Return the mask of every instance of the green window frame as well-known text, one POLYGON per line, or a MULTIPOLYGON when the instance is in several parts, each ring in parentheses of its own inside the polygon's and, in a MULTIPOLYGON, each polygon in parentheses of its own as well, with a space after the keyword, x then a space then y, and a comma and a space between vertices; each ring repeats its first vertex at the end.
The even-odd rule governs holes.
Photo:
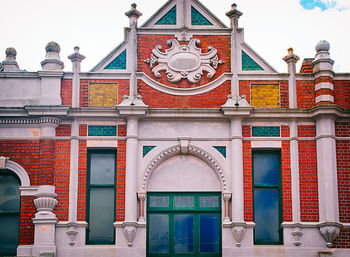
POLYGON ((221 205, 221 193, 215 192, 149 192, 147 195, 147 236, 146 249, 148 257, 161 257, 165 256, 178 257, 193 256, 197 257, 201 256, 212 257, 218 257, 222 256, 222 250, 221 205), (169 236, 168 237, 168 248, 167 252, 157 253, 150 251, 150 229, 151 217, 152 215, 167 216, 168 218, 167 222, 169 236), (180 216, 188 216, 192 214, 193 220, 193 248, 192 252, 176 252, 175 247, 176 228, 175 226, 176 218, 180 216), (217 252, 212 253, 200 251, 205 243, 200 242, 201 232, 200 230, 201 224, 208 217, 213 218, 217 217, 218 227, 216 227, 218 236, 217 243, 218 247, 217 252), (210 197, 216 198, 218 200, 210 201, 210 197), (206 202, 202 197, 208 197, 206 202), (168 198, 168 202, 164 200, 168 198))
POLYGON ((87 161, 87 210, 86 208, 88 227, 86 233, 86 244, 101 245, 115 244, 115 230, 113 224, 116 218, 116 166, 117 152, 115 149, 111 150, 97 150, 88 150, 87 161), (105 160, 106 166, 102 165, 105 160), (102 197, 103 201, 99 201, 102 197))
POLYGON ((16 174, 10 170, 5 169, 0 171, 0 256, 15 256, 17 252, 17 248, 19 243, 20 212, 20 208, 21 204, 20 199, 20 194, 19 187, 21 184, 20 180, 16 174))
POLYGON ((281 150, 252 150, 253 186, 253 217, 256 225, 254 229, 254 245, 283 245, 283 230, 281 226, 283 221, 282 204, 281 166, 281 150), (259 163, 258 158, 263 161, 266 165, 262 165, 261 161, 259 163), (268 167, 274 166, 274 167, 270 169, 274 171, 268 171, 268 167), (268 165, 269 162, 272 162, 271 166, 268 165), (268 223, 267 220, 272 217, 272 218, 268 223), (273 213, 270 217, 268 213, 273 213))

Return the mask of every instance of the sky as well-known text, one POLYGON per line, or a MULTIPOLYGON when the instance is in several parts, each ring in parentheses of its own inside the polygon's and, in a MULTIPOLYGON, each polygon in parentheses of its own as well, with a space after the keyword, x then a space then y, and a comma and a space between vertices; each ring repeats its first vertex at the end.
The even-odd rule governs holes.
MULTIPOLYGON (((0 0, 0 15, 2 23, 0 27, 0 61, 5 60, 5 51, 7 47, 14 47, 17 51, 17 59, 20 69, 30 71, 37 71, 42 69, 40 63, 45 57, 45 47, 48 42, 55 41, 61 45, 61 59, 65 64, 64 71, 69 71, 73 68, 67 56, 73 53, 73 48, 79 45, 81 54, 85 55, 86 59, 82 63, 82 71, 89 71, 124 40, 124 27, 128 27, 129 21, 124 13, 130 9, 131 3, 136 2, 138 10, 143 13, 139 20, 140 26, 157 11, 167 0, 34 0, 0 0)), ((287 54, 288 47, 293 47, 295 52, 301 59, 296 66, 299 71, 303 58, 310 58, 315 56, 315 46, 321 40, 327 40, 330 44, 330 55, 335 62, 334 71, 342 73, 350 73, 350 0, 204 0, 199 0, 229 27, 229 20, 225 13, 231 9, 231 3, 236 2, 237 9, 244 13, 239 20, 239 27, 244 28, 245 42, 279 72, 287 72, 287 64, 281 59, 287 54)))

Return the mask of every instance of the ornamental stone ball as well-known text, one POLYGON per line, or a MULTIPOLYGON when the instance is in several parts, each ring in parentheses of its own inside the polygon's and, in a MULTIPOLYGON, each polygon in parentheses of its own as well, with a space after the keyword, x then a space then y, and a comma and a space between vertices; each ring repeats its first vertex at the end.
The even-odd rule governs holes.
POLYGON ((46 48, 46 52, 52 52, 59 53, 61 49, 60 48, 59 44, 53 41, 52 41, 47 44, 45 50, 46 48))
POLYGON ((10 47, 6 49, 5 54, 6 52, 6 57, 8 58, 15 59, 17 54, 16 50, 14 48, 10 47))
POLYGON ((330 44, 325 40, 320 40, 316 46, 315 48, 316 52, 328 52, 330 48, 330 44))

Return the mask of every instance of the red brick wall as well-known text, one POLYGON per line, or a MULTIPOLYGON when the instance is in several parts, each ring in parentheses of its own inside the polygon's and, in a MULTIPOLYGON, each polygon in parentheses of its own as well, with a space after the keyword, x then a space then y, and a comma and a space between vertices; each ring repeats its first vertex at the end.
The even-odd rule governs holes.
POLYGON ((9 157, 11 161, 13 161, 19 164, 25 169, 29 176, 31 185, 38 185, 42 183, 40 183, 41 177, 39 171, 39 157, 40 147, 39 140, 24 140, 22 141, 18 140, 10 141, 0 141, 0 152, 2 156, 9 157))
POLYGON ((246 99, 250 105, 251 96, 250 89, 251 84, 279 84, 280 90, 280 107, 283 108, 289 108, 289 102, 288 85, 288 81, 276 80, 268 80, 264 81, 256 80, 242 80, 244 81, 239 81, 239 94, 242 95, 246 95, 246 99))
POLYGON ((53 140, 40 140, 39 162, 39 170, 38 172, 40 173, 39 180, 41 185, 53 185, 54 183, 54 174, 55 152, 55 141, 53 140))
MULTIPOLYGON (((203 71, 203 75, 201 79, 198 83, 193 84, 187 81, 187 79, 183 79, 176 83, 172 83, 168 81, 166 76, 165 71, 161 71, 161 78, 156 78, 153 73, 151 69, 149 64, 144 62, 146 60, 150 58, 152 53, 152 50, 158 45, 162 46, 162 52, 169 48, 166 41, 174 37, 170 35, 138 35, 138 71, 145 72, 148 76, 157 81, 165 85, 173 87, 184 88, 188 88, 197 87, 208 83, 214 80, 227 71, 229 73, 231 68, 230 65, 230 36, 194 36, 194 38, 198 38, 201 42, 199 48, 201 48, 203 53, 208 52, 208 46, 211 46, 217 49, 217 53, 219 60, 223 60, 225 63, 222 65, 218 65, 216 73, 211 79, 207 78, 207 73, 203 71)), ((180 42, 181 45, 187 45, 189 42, 180 42)))
MULTIPOLYGON (((283 215, 283 221, 286 222, 291 222, 292 220, 292 202, 291 181, 291 177, 290 154, 290 141, 282 141, 281 160, 282 183, 283 215)), ((281 126, 281 136, 284 137, 289 137, 290 135, 290 131, 289 126, 281 126)))
POLYGON ((334 87, 334 92, 335 100, 335 104, 337 104, 343 108, 350 108, 350 81, 341 81, 335 80, 333 81, 334 87))
MULTIPOLYGON (((69 203, 69 188, 70 166, 70 140, 56 140, 55 149, 55 172, 54 181, 55 189, 57 196, 58 203, 56 206, 54 211, 59 221, 68 221, 69 203)), ((71 125, 61 125, 56 128, 56 136, 60 137, 65 136, 71 136, 71 125)))
POLYGON ((72 104, 72 80, 70 79, 63 79, 61 83, 61 93, 62 105, 66 105, 71 106, 72 104))
POLYGON ((341 229, 340 234, 336 240, 335 240, 333 244, 333 248, 350 248, 350 230, 344 229, 345 228, 341 229))
MULTIPOLYGON (((126 151, 126 141, 124 140, 119 140, 118 142, 117 155, 117 178, 116 185, 117 183, 116 202, 116 221, 124 221, 125 215, 125 173, 126 151)), ((118 137, 122 137, 126 136, 126 126, 124 125, 118 125, 118 137)))
MULTIPOLYGON (((87 144, 86 140, 82 140, 80 141, 79 142, 79 157, 78 178, 78 191, 77 216, 77 220, 80 221, 86 221, 86 203, 87 171, 87 144)), ((87 136, 87 125, 80 125, 79 130, 79 136, 87 136)))
POLYGON ((81 80, 80 83, 80 107, 88 107, 88 102, 89 98, 88 91, 88 84, 91 83, 117 83, 118 85, 118 104, 122 102, 124 94, 125 95, 129 95, 129 80, 104 80, 98 79, 100 80, 81 80))
MULTIPOLYGON (((299 167, 300 199, 300 203, 301 221, 306 222, 315 222, 319 221, 318 194, 317 167, 316 145, 316 141, 303 140, 298 141, 299 159, 299 167)), ((298 126, 298 137, 312 137, 316 136, 316 127, 312 125, 308 126, 298 126)))
POLYGON ((138 93, 142 95, 144 103, 148 105, 152 108, 220 108, 226 102, 228 94, 231 94, 230 91, 231 86, 229 81, 225 82, 221 85, 215 89, 203 94, 191 96, 176 96, 163 93, 152 88, 140 80, 138 83, 138 93))
MULTIPOLYGON (((252 158, 251 141, 243 141, 243 178, 244 200, 244 217, 245 221, 250 222, 254 221, 253 220, 253 200, 252 177, 252 158)), ((249 126, 243 126, 242 131, 243 129, 242 133, 243 137, 248 138, 252 137, 251 136, 251 127, 249 126)))
POLYGON ((19 245, 32 245, 34 242, 34 225, 32 221, 34 217, 36 210, 33 200, 36 198, 33 196, 21 196, 21 201, 20 222, 19 241, 19 245))
POLYGON ((312 108, 315 104, 315 82, 313 81, 299 81, 299 79, 296 83, 297 93, 297 108, 312 108))

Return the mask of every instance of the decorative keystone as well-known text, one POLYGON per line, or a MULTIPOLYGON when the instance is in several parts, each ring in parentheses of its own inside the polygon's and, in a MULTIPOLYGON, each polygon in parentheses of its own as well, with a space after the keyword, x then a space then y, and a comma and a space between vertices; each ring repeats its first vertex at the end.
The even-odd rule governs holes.
POLYGON ((326 222, 318 225, 321 234, 325 240, 326 242, 326 246, 330 248, 333 246, 333 243, 335 239, 339 236, 340 230, 342 227, 343 226, 339 223, 335 222, 326 222))
POLYGON ((133 246, 133 242, 136 236, 137 229, 135 224, 133 223, 126 223, 128 222, 124 223, 124 230, 123 228, 124 235, 128 242, 128 246, 131 247, 133 246))
POLYGON ((61 49, 58 43, 52 41, 48 43, 45 48, 46 52, 46 56, 44 61, 41 62, 41 63, 43 70, 63 70, 64 66, 64 63, 61 61, 60 56, 59 54, 61 49))

